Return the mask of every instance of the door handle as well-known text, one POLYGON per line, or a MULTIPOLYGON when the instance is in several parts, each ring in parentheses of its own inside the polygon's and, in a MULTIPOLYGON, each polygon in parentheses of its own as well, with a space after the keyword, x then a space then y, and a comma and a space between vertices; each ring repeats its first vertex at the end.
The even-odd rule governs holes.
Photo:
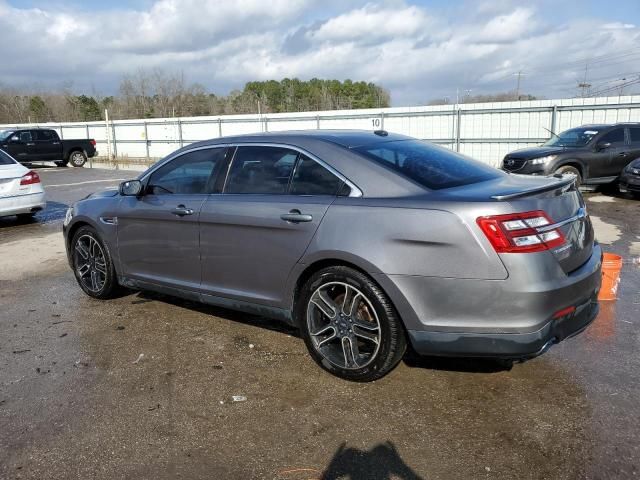
POLYGON ((617 155, 620 157, 626 157, 628 154, 628 152, 622 152, 617 155))
POLYGON ((26 146, 33 146, 36 144, 34 143, 26 143, 26 146))
POLYGON ((178 216, 183 217, 181 216, 192 215, 194 212, 194 210, 189 208, 185 207, 185 205, 178 205, 176 208, 172 209, 171 213, 178 216))
POLYGON ((289 213, 280 215, 280 218, 285 221, 293 223, 307 222, 311 222, 313 219, 312 215, 308 214, 302 214, 298 209, 292 209, 289 213))

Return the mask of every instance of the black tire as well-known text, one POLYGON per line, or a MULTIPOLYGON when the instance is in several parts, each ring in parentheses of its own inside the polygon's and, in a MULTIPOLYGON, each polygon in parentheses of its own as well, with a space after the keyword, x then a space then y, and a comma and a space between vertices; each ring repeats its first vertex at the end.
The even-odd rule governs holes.
POLYGON ((17 219, 21 222, 28 222, 33 221, 35 216, 37 212, 29 212, 27 213, 21 213, 16 215, 17 219))
POLYGON ((87 160, 87 156, 84 152, 80 150, 75 150, 77 151, 72 151, 69 155, 68 163, 69 163, 74 167, 81 167, 85 164, 87 160))
POLYGON ((576 176, 576 186, 581 186, 582 182, 582 176, 580 172, 576 167, 568 165, 564 166, 562 166, 555 170, 554 174, 558 174, 562 175, 567 174, 571 174, 576 176))
MULTIPOLYGON (((117 282, 117 276, 110 253, 108 248, 94 228, 89 226, 82 226, 75 233, 71 241, 70 247, 72 254, 72 262, 74 274, 79 285, 86 294, 97 299, 108 299, 113 298, 118 295, 120 288, 117 282), (91 246, 87 250, 91 250, 92 241, 98 246, 101 252, 103 261, 99 261, 99 255, 95 255, 86 250, 87 243, 91 246), (94 257, 93 263, 82 254, 83 246, 89 255, 94 257), (89 278, 80 272, 89 264, 89 278), (94 271, 97 277, 97 281, 93 285, 94 271), (79 243, 83 244, 79 247, 79 243), (81 263, 84 259, 85 263, 81 263)), ((94 246, 94 252, 99 252, 94 246)))
POLYGON ((56 166, 61 167, 68 167, 68 161, 58 161, 54 162, 56 166))
POLYGON ((295 309, 296 320, 311 356, 318 365, 335 376, 351 381, 366 382, 377 380, 392 370, 402 358, 407 348, 404 330, 399 317, 390 300, 378 285, 363 273, 345 266, 336 266, 323 269, 312 275, 302 288, 295 309), (318 308, 318 304, 311 301, 313 296, 317 302, 319 292, 324 292, 331 296, 331 289, 336 289, 336 308, 342 302, 339 313, 332 309, 334 320, 318 308), (312 334, 310 328, 323 329, 315 324, 319 321, 335 325, 326 327, 334 333, 322 337, 318 334, 312 334), (354 315, 344 315, 346 303, 350 303, 349 311, 354 315), (341 300, 338 299, 342 288, 345 289, 341 300), (369 325, 362 329, 358 326, 365 323, 369 325), (377 343, 371 340, 372 336, 377 336, 377 343), (334 339, 325 341, 332 334, 334 339), (344 361, 339 360, 342 351, 344 361), (352 359, 350 367, 347 357, 352 359), (366 333, 369 338, 360 336, 366 333), (351 343, 355 342, 355 350, 351 343), (353 301, 347 302, 347 297, 353 301))

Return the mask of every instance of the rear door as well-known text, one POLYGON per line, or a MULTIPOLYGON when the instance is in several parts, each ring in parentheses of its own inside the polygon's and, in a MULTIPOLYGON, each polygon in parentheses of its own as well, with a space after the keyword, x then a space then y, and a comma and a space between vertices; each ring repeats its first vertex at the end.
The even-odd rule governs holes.
POLYGON ((34 156, 41 160, 58 160, 62 158, 62 146, 56 131, 45 129, 40 129, 38 130, 33 130, 32 135, 35 143, 34 150, 34 156))
POLYGON ((603 135, 597 142, 598 145, 610 144, 609 146, 600 151, 598 157, 597 161, 590 164, 590 177, 609 177, 618 176, 624 166, 620 167, 619 165, 624 162, 628 155, 628 147, 626 143, 624 127, 616 127, 603 135))
POLYGON ((145 191, 142 197, 122 197, 118 214, 118 250, 124 274, 132 278, 170 287, 194 291, 199 289, 201 278, 199 244, 200 239, 199 224, 201 206, 212 190, 212 185, 224 161, 225 147, 199 149, 184 153, 155 170, 146 180, 145 191))
POLYGON ((201 216, 201 246, 203 291, 208 294, 279 307, 284 304, 284 286, 291 270, 304 253, 343 182, 333 173, 316 161, 286 146, 238 146, 231 164, 223 193, 210 196, 203 206, 201 216))
POLYGON ((629 155, 625 162, 627 166, 631 161, 640 158, 640 127, 629 127, 629 151, 628 149, 629 155))

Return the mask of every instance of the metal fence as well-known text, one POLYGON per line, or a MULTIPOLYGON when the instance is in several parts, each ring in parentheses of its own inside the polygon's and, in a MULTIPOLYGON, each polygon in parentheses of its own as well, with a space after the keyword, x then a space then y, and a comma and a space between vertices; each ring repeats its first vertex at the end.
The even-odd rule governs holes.
POLYGON ((124 121, 72 123, 47 123, 35 125, 5 125, 0 128, 36 126, 56 129, 62 138, 95 138, 100 154, 105 160, 109 151, 113 163, 149 163, 168 154, 179 147, 201 140, 241 134, 271 131, 317 129, 381 129, 404 134, 441 144, 492 165, 497 166, 505 154, 516 149, 540 144, 550 138, 551 133, 584 124, 640 121, 640 96, 552 100, 435 106, 250 115, 128 120, 124 121))

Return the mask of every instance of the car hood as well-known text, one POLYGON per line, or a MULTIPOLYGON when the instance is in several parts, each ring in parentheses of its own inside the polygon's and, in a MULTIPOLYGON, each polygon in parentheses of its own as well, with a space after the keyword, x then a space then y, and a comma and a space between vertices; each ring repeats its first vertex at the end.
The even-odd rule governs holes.
POLYGON ((114 188, 111 188, 107 189, 96 192, 90 194, 82 200, 100 198, 105 198, 114 197, 119 194, 118 193, 118 189, 114 188))
POLYGON ((574 148, 562 147, 555 147, 539 146, 537 147, 531 147, 517 150, 508 154, 507 157, 509 158, 522 159, 533 159, 542 157, 550 155, 554 155, 570 153, 575 151, 579 149, 574 148))

